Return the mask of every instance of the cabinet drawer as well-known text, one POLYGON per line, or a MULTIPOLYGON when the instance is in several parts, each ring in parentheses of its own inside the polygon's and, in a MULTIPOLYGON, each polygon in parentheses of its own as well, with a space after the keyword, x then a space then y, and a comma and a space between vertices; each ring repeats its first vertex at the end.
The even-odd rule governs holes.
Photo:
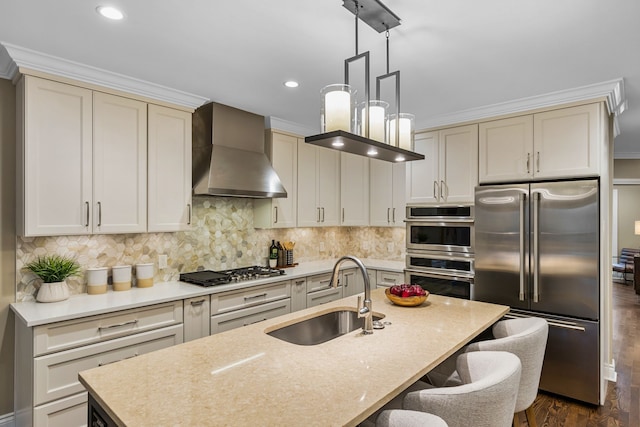
POLYGON ((290 298, 243 309, 228 313, 217 315, 211 317, 211 334, 222 332, 262 321, 282 315, 291 313, 290 298))
POLYGON ((290 280, 280 282, 258 287, 232 292, 211 295, 211 315, 219 314, 266 303, 269 302, 290 297, 290 280))
POLYGON ((376 276, 377 287, 389 287, 400 284, 404 283, 404 274, 395 272, 383 271, 377 271, 377 278, 376 276))
MULTIPOLYGON (((322 290, 329 289, 330 287, 331 278, 332 274, 327 272, 326 274, 322 274, 311 276, 307 278, 307 291, 308 293, 317 291, 322 290)), ((337 285, 341 285, 340 283, 337 285)))
POLYGON ((343 297, 343 290, 341 286, 336 288, 332 288, 326 289, 311 293, 307 294, 307 308, 312 307, 339 299, 343 297))
POLYGON ((88 425, 87 421, 88 411, 88 394, 84 392, 79 394, 62 399, 34 408, 33 427, 83 427, 88 425))
POLYGON ((182 343, 183 339, 183 325, 179 324, 173 326, 124 337, 104 342, 40 357, 34 359, 34 405, 38 405, 76 393, 84 391, 83 387, 78 380, 78 372, 111 363, 182 343))
POLYGON ((34 328, 34 356, 50 353, 95 343, 115 338, 182 323, 183 319, 182 301, 168 303, 139 308, 112 314, 99 315, 86 318, 40 326, 34 328))

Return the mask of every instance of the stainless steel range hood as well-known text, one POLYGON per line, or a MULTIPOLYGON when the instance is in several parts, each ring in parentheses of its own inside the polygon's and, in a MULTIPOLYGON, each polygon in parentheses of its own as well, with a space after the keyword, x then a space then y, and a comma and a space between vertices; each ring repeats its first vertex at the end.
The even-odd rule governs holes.
POLYGON ((194 185, 193 195, 201 195, 264 198, 287 197, 286 191, 264 152, 265 131, 264 117, 217 103, 209 103, 195 110, 193 117, 192 177, 194 185))

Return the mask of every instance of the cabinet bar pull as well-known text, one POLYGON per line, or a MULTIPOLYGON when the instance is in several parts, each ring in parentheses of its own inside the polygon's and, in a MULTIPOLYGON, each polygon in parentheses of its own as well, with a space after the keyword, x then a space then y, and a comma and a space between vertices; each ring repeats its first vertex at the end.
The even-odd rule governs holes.
POLYGON ((87 201, 85 201, 86 211, 86 222, 85 226, 88 227, 89 225, 89 209, 90 211, 89 202, 87 201))
POLYGON ((98 207, 98 223, 97 225, 98 227, 101 226, 101 202, 98 201, 97 203, 98 207))
POLYGON ((446 200, 447 196, 446 193, 444 196, 443 194, 443 190, 445 186, 445 182, 443 181, 439 181, 441 182, 440 187, 440 199, 442 200, 446 200))
POLYGON ((540 172, 540 153, 538 150, 536 153, 536 172, 540 172))
POLYGON ((392 208, 392 222, 394 223, 396 222, 395 218, 395 214, 396 208, 394 208, 396 207, 392 208))
POLYGON ((278 222, 278 208, 276 205, 274 208, 274 224, 277 224, 278 222))
POLYGON ((325 208, 323 207, 321 208, 322 212, 322 221, 324 224, 325 220, 325 208))
POLYGON ((342 208, 342 221, 344 224, 345 216, 345 208, 342 208))
POLYGON ((387 208, 387 222, 390 223, 390 208, 387 208))
POLYGON ((115 328, 121 327, 129 325, 135 325, 138 323, 138 319, 136 319, 134 320, 117 324, 115 324, 107 326, 100 326, 98 327, 98 331, 115 328))
POLYGON ((531 173, 530 172, 530 154, 532 153, 527 153, 526 168, 527 174, 531 173))
POLYGON ((268 296, 267 295, 267 293, 257 294, 259 295, 248 296, 244 297, 244 300, 247 301, 253 299, 264 297, 268 296))
POLYGON ((264 319, 260 319, 252 322, 246 323, 244 323, 244 326, 246 326, 257 323, 267 320, 267 318, 262 318, 264 319))
POLYGON ((187 204, 188 208, 188 220, 187 225, 191 225, 192 219, 192 208, 191 204, 187 204))
POLYGON ((317 222, 320 222, 320 207, 317 207, 317 222))
POLYGON ((433 185, 433 198, 437 200, 438 198, 438 191, 437 187, 438 185, 437 181, 434 180, 433 185))
POLYGON ((205 301, 205 299, 201 299, 196 301, 192 301, 189 303, 193 306, 198 306, 203 305, 203 304, 205 301))
POLYGON ((295 282, 297 286, 298 285, 301 285, 305 283, 305 282, 304 280, 300 280, 295 282))

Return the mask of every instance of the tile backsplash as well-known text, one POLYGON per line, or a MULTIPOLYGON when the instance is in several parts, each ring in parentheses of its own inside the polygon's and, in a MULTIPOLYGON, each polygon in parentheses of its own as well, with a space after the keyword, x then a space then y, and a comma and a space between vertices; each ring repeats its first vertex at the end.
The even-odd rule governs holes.
MULTIPOLYGON (((294 262, 301 262, 339 257, 347 254, 363 257, 402 261, 405 247, 405 228, 365 227, 331 227, 275 229, 254 229, 253 224, 253 203, 251 199, 212 197, 193 197, 193 220, 191 230, 185 232, 41 237, 30 238, 18 237, 16 255, 17 279, 16 301, 32 300, 37 290, 37 282, 32 274, 24 269, 24 265, 39 256, 55 253, 74 257, 84 270, 91 267, 126 265, 151 262, 155 263, 155 281, 177 280, 180 272, 194 271, 199 267, 216 270, 254 265, 265 265, 271 240, 295 242, 294 262), (168 267, 159 271, 157 260, 162 253, 168 257, 168 267), (319 251, 322 242, 325 251, 319 251)), ((72 294, 86 292, 85 280, 83 276, 67 279, 72 294)))

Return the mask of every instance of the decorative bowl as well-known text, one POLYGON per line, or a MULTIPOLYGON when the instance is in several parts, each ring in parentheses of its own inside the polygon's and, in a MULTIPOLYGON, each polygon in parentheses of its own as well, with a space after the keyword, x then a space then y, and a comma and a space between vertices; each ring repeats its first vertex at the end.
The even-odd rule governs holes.
POLYGON ((385 289, 385 294, 390 301, 397 305, 404 306, 416 306, 420 305, 426 301, 429 295, 429 291, 425 291, 427 295, 421 296, 400 297, 390 293, 390 288, 385 289))

